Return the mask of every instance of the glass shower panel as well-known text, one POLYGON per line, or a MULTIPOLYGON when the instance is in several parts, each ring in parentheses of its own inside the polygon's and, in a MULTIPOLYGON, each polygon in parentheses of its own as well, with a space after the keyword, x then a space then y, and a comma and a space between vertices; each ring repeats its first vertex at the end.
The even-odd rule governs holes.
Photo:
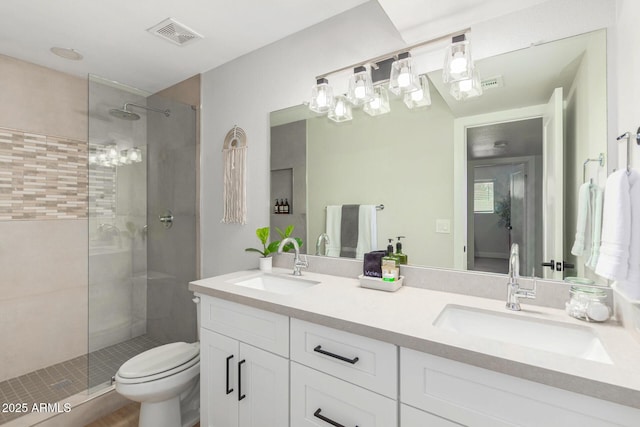
POLYGON ((195 306, 188 297, 187 283, 196 278, 195 263, 195 148, 195 113, 190 106, 156 96, 95 76, 89 76, 89 326, 88 388, 93 391, 108 385, 121 364, 140 352, 171 341, 195 341, 195 306), (168 210, 175 219, 171 227, 158 218, 168 210), (145 107, 159 108, 171 110, 169 116, 145 107))

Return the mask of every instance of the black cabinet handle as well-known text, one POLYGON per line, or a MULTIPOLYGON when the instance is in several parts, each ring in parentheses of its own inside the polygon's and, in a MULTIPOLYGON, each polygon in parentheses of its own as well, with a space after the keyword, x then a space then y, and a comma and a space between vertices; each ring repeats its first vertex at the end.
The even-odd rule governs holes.
POLYGON ((360 359, 357 357, 351 359, 332 353, 325 350, 322 350, 321 345, 319 345, 315 347, 313 351, 316 352, 332 357, 351 364, 355 364, 360 359))
POLYGON ((554 271, 556 266, 554 261, 553 259, 549 261, 551 262, 543 262, 541 265, 544 267, 550 267, 552 271, 554 271))
POLYGON ((244 394, 242 394, 241 387, 242 387, 241 374, 241 366, 247 361, 244 359, 238 363, 238 401, 244 400, 243 399, 247 396, 244 394))
POLYGON ((575 267, 575 265, 571 263, 566 263, 568 262, 563 261, 563 270, 572 269, 576 268, 575 267))
MULTIPOLYGON (((313 415, 323 421, 335 427, 345 427, 344 425, 336 422, 325 416, 321 415, 321 408, 318 408, 314 413, 313 415)), ((358 427, 357 425, 354 427, 358 427)))
POLYGON ((229 361, 235 356, 231 355, 226 358, 226 393, 227 395, 233 392, 233 389, 229 387, 229 372, 230 374, 229 365, 229 361))

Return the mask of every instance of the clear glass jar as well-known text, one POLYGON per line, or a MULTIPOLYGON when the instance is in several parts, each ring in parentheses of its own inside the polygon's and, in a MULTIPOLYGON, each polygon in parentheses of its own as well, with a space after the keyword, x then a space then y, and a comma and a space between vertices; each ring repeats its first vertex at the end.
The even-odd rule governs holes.
MULTIPOLYGON (((589 283, 581 282, 582 286, 577 284, 570 287, 570 298, 565 307, 567 313, 571 316, 578 319, 593 322, 603 322, 609 319, 611 315, 611 310, 607 303, 607 294, 604 289, 596 287, 583 286, 594 282, 589 283)), ((566 280, 570 283, 576 283, 576 281, 566 280)))

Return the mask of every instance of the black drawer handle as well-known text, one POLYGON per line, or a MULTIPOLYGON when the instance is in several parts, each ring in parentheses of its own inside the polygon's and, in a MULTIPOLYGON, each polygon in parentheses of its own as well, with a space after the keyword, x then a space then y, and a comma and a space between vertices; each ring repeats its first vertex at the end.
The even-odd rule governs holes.
MULTIPOLYGON (((321 414, 321 408, 318 408, 314 413, 313 415, 323 421, 335 427, 345 427, 344 425, 336 422, 322 415, 321 414)), ((354 427, 358 427, 357 425, 354 427)))
POLYGON ((321 345, 319 345, 315 347, 313 351, 316 352, 332 357, 351 364, 355 364, 360 359, 357 357, 351 359, 332 353, 325 350, 322 350, 321 345))
POLYGON ((229 377, 230 372, 229 367, 229 361, 235 356, 231 355, 226 358, 226 393, 227 395, 233 392, 234 391, 233 389, 229 387, 230 378, 229 377))
POLYGON ((239 387, 238 394, 238 401, 244 400, 243 399, 247 396, 244 394, 242 394, 241 387, 242 387, 241 372, 241 366, 247 361, 244 359, 238 363, 238 389, 239 387))

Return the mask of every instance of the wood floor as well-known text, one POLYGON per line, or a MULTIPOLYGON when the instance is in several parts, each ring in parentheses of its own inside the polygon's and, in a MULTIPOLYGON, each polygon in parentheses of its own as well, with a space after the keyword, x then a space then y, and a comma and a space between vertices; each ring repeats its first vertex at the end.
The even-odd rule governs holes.
MULTIPOLYGON (((140 404, 135 402, 129 404, 110 414, 94 422, 87 425, 86 427, 137 427, 139 418, 140 404)), ((194 426, 196 427, 200 427, 200 422, 194 426)))

